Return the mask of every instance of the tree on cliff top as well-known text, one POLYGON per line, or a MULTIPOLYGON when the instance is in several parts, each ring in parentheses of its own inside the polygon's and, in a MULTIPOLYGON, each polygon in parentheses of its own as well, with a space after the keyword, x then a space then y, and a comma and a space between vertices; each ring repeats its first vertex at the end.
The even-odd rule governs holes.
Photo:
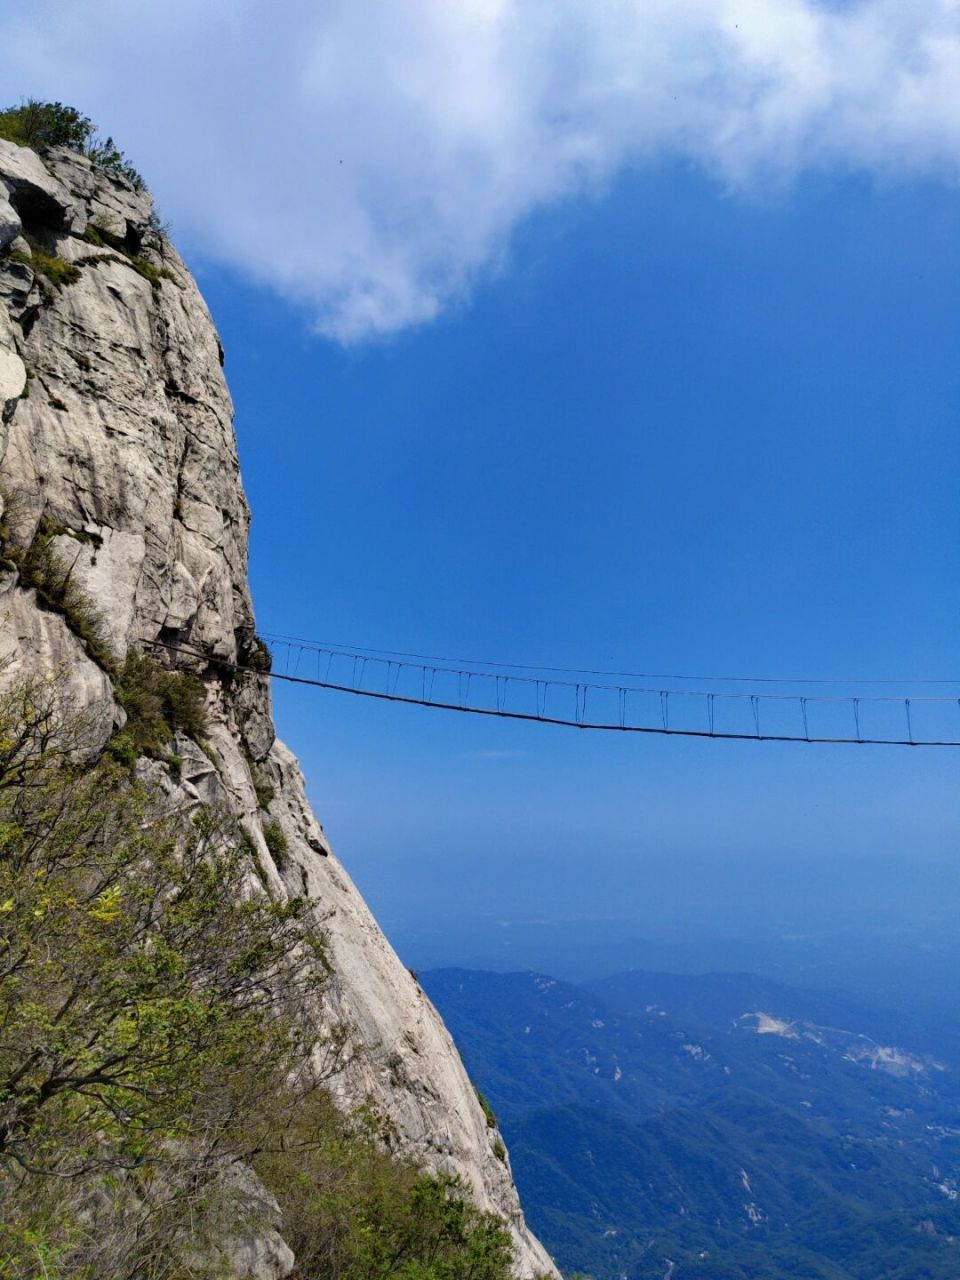
POLYGON ((145 190, 144 179, 129 162, 111 137, 101 138, 97 128, 90 119, 75 108, 60 103, 28 99, 22 103, 0 111, 0 137, 41 153, 56 147, 64 147, 86 156, 94 163, 125 178, 138 190, 145 190))

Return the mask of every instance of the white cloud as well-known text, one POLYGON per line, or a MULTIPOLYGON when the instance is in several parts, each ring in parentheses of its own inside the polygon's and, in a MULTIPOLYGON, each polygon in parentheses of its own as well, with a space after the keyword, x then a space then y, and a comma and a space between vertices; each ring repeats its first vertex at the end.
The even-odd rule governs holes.
POLYGON ((960 0, 600 0, 287 0, 280 6, 256 0, 37 0, 6 21, 0 71, 9 96, 53 96, 80 106, 115 134, 146 174, 182 239, 309 307, 321 332, 348 342, 427 321, 467 292, 478 274, 501 262, 513 229, 532 209, 574 193, 597 190, 623 167, 670 153, 689 158, 730 186, 784 181, 804 168, 834 166, 898 178, 925 174, 955 182, 960 174, 960 0))

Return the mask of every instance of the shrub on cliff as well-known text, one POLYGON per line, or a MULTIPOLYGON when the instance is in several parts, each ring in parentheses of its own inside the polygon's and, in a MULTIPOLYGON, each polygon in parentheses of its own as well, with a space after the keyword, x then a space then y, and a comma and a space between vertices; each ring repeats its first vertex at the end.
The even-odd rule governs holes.
POLYGON ((7 519, 11 506, 15 505, 8 495, 4 517, 0 524, 0 549, 3 555, 18 566, 23 587, 36 590, 38 601, 46 608, 61 615, 69 627, 84 645, 90 657, 108 672, 114 669, 115 659, 104 636, 103 618, 96 604, 73 576, 74 565, 55 544, 56 537, 72 532, 46 519, 42 519, 30 545, 25 548, 18 546, 10 536, 7 519))
POLYGON ((297 1275, 316 1280, 472 1280, 505 1280, 512 1274, 513 1246, 502 1219, 479 1210, 470 1202, 460 1181, 447 1175, 427 1175, 415 1163, 390 1154, 382 1142, 382 1126, 374 1112, 343 1116, 325 1093, 305 1099, 280 1143, 256 1158, 256 1169, 281 1206, 286 1237, 298 1260, 297 1275))
POLYGON ((29 99, 19 105, 0 110, 0 137, 39 152, 60 146, 82 153, 95 131, 92 122, 76 109, 57 102, 44 102, 34 99, 29 99))
POLYGON ((4 1223, 0 1275, 35 1275, 40 1244, 57 1255, 57 1275, 109 1276, 123 1263, 129 1275, 150 1275, 155 1261, 183 1233, 185 1214, 201 1225, 210 1214, 240 1216, 243 1205, 225 1206, 220 1175, 225 1154, 244 1155, 249 1142, 248 1117, 262 1088, 281 1090, 320 1042, 315 1002, 326 976, 321 938, 309 927, 303 899, 280 903, 249 893, 244 854, 229 825, 203 809, 191 815, 171 808, 158 787, 137 783, 108 759, 91 767, 82 763, 82 722, 58 710, 55 690, 34 685, 0 700, 0 1218, 4 1223))
POLYGON ((29 99, 19 105, 0 110, 0 137, 41 153, 56 147, 64 147, 84 155, 96 164, 125 178, 138 190, 143 190, 145 185, 141 175, 126 159, 111 137, 101 138, 94 123, 75 108, 59 103, 29 99))
POLYGON ((170 670, 154 659, 130 650, 115 681, 115 693, 128 718, 122 736, 131 742, 136 754, 164 758, 176 731, 181 732, 199 742, 206 732, 207 724, 203 683, 191 673, 170 670))
POLYGON ((474 1208, 455 1179, 431 1176, 389 1152, 390 1133, 374 1114, 344 1117, 322 1086, 339 1065, 343 1038, 318 1024, 328 961, 303 899, 281 903, 252 890, 245 845, 229 822, 205 811, 175 809, 161 785, 135 780, 109 758, 90 764, 85 722, 62 705, 56 686, 34 680, 0 697, 0 1223, 0 1275, 6 1280, 209 1280, 229 1274, 230 1243, 258 1236, 273 1212, 243 1169, 252 1164, 281 1204, 283 1234, 299 1254, 297 1275, 312 1280, 508 1280, 513 1248, 501 1221, 474 1208))
POLYGON ((80 271, 77 266, 56 255, 46 252, 29 234, 26 238, 30 247, 30 253, 18 249, 11 252, 11 260, 30 267, 46 286, 50 299, 66 285, 75 284, 80 277, 80 271))

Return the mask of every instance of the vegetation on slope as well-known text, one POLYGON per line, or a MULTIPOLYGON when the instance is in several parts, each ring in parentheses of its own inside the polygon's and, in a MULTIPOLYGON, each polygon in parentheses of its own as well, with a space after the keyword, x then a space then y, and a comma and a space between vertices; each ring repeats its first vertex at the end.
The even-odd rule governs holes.
POLYGON ((21 500, 16 493, 2 492, 3 513, 0 519, 0 565, 18 570, 22 587, 35 590, 41 607, 60 614, 68 626, 83 644, 89 656, 111 675, 115 670, 116 660, 105 638, 102 616, 95 603, 79 584, 73 573, 74 564, 57 547, 56 538, 67 535, 80 543, 94 539, 93 535, 78 533, 45 517, 40 520, 29 545, 22 545, 14 535, 12 528, 21 500))
POLYGON ((563 1267, 579 1268, 601 1280, 661 1280, 667 1271, 676 1280, 954 1280, 960 1273, 960 1143, 955 1126, 960 1085, 950 1054, 945 1066, 893 1075, 860 1061, 851 1049, 862 1043, 901 1043, 894 1011, 874 1012, 851 999, 792 989, 749 975, 695 977, 633 973, 597 984, 605 995, 541 975, 426 971, 421 980, 455 1037, 471 1072, 490 1095, 510 1145, 512 1166, 530 1224, 563 1267), (757 1034, 739 1015, 758 1008, 799 1023, 796 1038, 757 1034))
POLYGON ((170 670, 154 659, 130 650, 114 681, 115 696, 128 717, 124 726, 107 747, 114 758, 131 765, 142 755, 170 762, 169 749, 175 734, 180 731, 198 743, 202 742, 207 728, 204 686, 198 677, 188 672, 170 670))
POLYGON ((142 766, 136 777, 109 757, 90 763, 85 721, 64 705, 56 687, 35 680, 0 696, 0 1222, 0 1275, 6 1280, 167 1280, 228 1275, 231 1244, 266 1229, 273 1211, 243 1168, 252 1165, 280 1204, 283 1234, 296 1250, 301 1280, 506 1280, 513 1252, 501 1220, 474 1209, 455 1180, 432 1176, 390 1152, 391 1135, 376 1114, 342 1116, 324 1088, 341 1063, 342 1038, 320 1031, 317 1012, 328 970, 323 937, 314 929, 306 900, 275 901, 255 888, 242 839, 223 815, 172 808, 155 766, 142 766))

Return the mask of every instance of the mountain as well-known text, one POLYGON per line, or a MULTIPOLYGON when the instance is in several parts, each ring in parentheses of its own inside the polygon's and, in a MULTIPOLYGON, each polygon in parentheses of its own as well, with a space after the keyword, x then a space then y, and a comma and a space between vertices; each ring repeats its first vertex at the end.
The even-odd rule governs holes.
POLYGON ((811 1020, 825 1027, 855 1027, 879 1041, 907 1039, 914 1048, 933 1055, 960 1056, 960 1039, 952 1019, 946 1026, 928 1015, 918 1016, 909 1006, 889 1007, 841 993, 801 988, 770 980, 751 973, 711 973, 694 976, 633 970, 583 984, 609 1007, 623 1013, 640 1014, 652 1004, 667 1011, 674 1020, 689 1020, 697 1025, 718 1030, 729 1029, 747 1009, 777 1008, 779 1017, 789 1020, 811 1020))
POLYGON ((918 1046, 901 1034, 915 1023, 843 998, 781 985, 749 974, 676 975, 634 972, 595 982, 588 989, 541 975, 439 970, 421 978, 452 1030, 473 1076, 497 1112, 513 1153, 514 1170, 532 1223, 562 1265, 610 1280, 796 1276, 835 1280, 956 1276, 960 1270, 960 1130, 956 1123, 960 1093, 956 1060, 929 1053, 937 1035, 929 1031, 918 1046))
MULTIPOLYGON (((504 1215, 513 1233, 523 1274, 556 1273, 524 1222, 502 1142, 487 1123, 449 1034, 421 989, 396 956, 334 853, 308 803, 296 759, 276 737, 270 709, 268 650, 258 638, 247 580, 248 509, 242 486, 220 341, 194 280, 155 219, 150 197, 128 172, 95 164, 74 149, 33 150, 0 139, 0 483, 3 545, 0 560, 0 669, 5 686, 32 676, 60 680, 63 698, 87 723, 99 751, 125 727, 115 673, 134 651, 201 681, 207 730, 203 743, 180 731, 168 761, 141 759, 135 767, 186 810, 207 805, 238 821, 250 842, 250 890, 260 881, 276 900, 306 893, 326 934, 332 975, 322 1015, 345 1034, 345 1066, 336 1087, 345 1105, 372 1100, 389 1120, 401 1149, 438 1170, 462 1176, 480 1207, 504 1215)), ((290 1270, 289 1251, 274 1251, 276 1277, 290 1270)))

